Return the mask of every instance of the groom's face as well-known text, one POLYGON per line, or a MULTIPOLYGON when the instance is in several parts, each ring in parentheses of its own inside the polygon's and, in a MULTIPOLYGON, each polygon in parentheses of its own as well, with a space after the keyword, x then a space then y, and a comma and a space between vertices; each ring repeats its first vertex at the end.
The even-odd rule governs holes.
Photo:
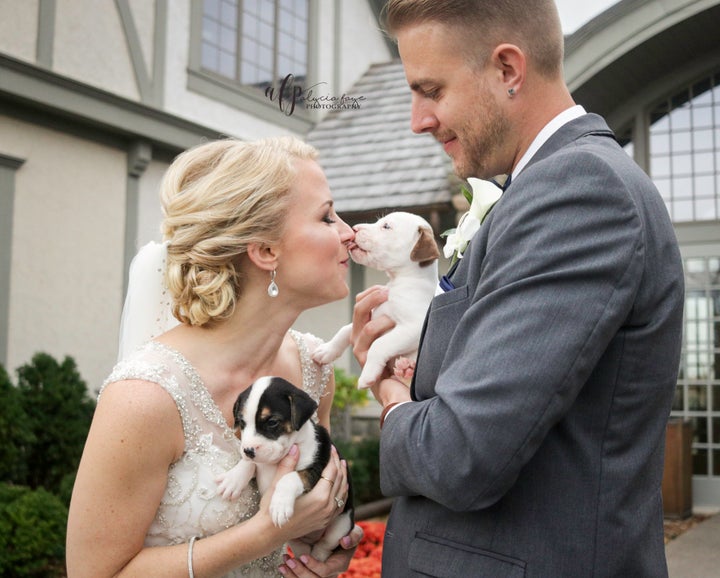
POLYGON ((456 31, 435 23, 413 24, 400 30, 397 35, 399 49, 407 80, 412 92, 411 129, 417 133, 430 133, 442 144, 445 151, 452 159, 455 171, 461 177, 489 178, 497 174, 504 173, 506 168, 502 161, 503 149, 509 129, 509 124, 493 90, 491 67, 471 61, 456 31))

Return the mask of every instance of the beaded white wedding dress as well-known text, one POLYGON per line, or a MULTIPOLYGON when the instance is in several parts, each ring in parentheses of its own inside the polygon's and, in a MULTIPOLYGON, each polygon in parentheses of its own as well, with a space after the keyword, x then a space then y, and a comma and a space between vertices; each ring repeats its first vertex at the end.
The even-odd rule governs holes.
MULTIPOLYGON (((240 444, 194 368, 179 352, 151 340, 127 359, 118 363, 104 384, 127 379, 140 379, 158 383, 171 395, 177 405, 182 421, 185 438, 185 449, 181 457, 170 467, 167 487, 154 520, 145 539, 145 546, 159 546, 186 543, 194 536, 200 538, 214 534, 248 519, 258 511, 260 499, 254 480, 237 500, 231 502, 218 495, 216 477, 232 468, 240 458, 240 444)), ((291 329, 291 334, 298 346, 303 374, 303 389, 318 402, 325 392, 332 370, 332 365, 319 366, 312 361, 311 354, 321 341, 310 334, 302 334, 291 329)), ((282 562, 282 548, 227 575, 228 578, 266 578, 279 576, 278 567, 282 562)))

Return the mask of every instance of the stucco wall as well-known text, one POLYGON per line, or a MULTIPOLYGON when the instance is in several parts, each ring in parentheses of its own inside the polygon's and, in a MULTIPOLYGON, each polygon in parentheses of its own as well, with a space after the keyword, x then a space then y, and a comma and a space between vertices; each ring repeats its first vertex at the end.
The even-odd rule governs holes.
POLYGON ((120 17, 114 3, 106 2, 104 8, 99 10, 97 0, 58 0, 56 13, 53 64, 54 71, 60 74, 101 88, 132 100, 139 100, 139 95, 120 17))
POLYGON ((136 249, 152 240, 157 241, 161 240, 160 226, 162 217, 159 196, 160 185, 168 164, 156 161, 151 161, 141 178, 139 195, 138 236, 136 243, 136 249))
POLYGON ((9 336, 7 369, 12 373, 18 366, 28 362, 36 352, 42 351, 61 359, 66 355, 73 356, 91 391, 97 388, 114 363, 116 352, 115 346, 121 303, 122 272, 117 265, 122 262, 126 169, 126 156, 120 151, 0 115, 0 152, 26 160, 16 174, 11 266, 9 336))
POLYGON ((36 56, 38 0, 25 0, 21 2, 14 0, 0 0, 0 12, 3 16, 0 20, 0 52, 8 54, 25 61, 34 62, 36 56))

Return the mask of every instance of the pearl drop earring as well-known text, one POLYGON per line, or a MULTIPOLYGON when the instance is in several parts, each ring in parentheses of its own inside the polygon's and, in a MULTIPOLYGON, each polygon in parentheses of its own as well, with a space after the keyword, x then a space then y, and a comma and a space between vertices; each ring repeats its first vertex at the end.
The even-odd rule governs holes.
POLYGON ((271 280, 268 286, 267 291, 269 297, 274 298, 278 296, 279 290, 278 286, 275 282, 276 270, 271 271, 271 280))

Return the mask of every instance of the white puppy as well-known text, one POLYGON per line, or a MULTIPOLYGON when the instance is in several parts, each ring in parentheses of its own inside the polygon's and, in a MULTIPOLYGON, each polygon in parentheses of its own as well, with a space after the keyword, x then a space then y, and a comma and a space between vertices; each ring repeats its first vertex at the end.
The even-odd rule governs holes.
MULTIPOLYGON (((406 212, 392 212, 373 224, 360 224, 355 226, 356 236, 350 250, 351 257, 356 262, 385 272, 390 279, 387 285, 389 292, 388 300, 373 311, 373 316, 387 315, 397 323, 394 328, 376 340, 369 349, 366 362, 358 381, 359 388, 367 388, 374 385, 391 359, 401 356, 414 363, 424 320, 428 306, 434 295, 438 281, 437 260, 440 254, 431 226, 422 217, 406 212)), ((345 326, 328 342, 317 349, 312 358, 319 363, 328 363, 338 358, 349 345, 352 325, 345 326)))

